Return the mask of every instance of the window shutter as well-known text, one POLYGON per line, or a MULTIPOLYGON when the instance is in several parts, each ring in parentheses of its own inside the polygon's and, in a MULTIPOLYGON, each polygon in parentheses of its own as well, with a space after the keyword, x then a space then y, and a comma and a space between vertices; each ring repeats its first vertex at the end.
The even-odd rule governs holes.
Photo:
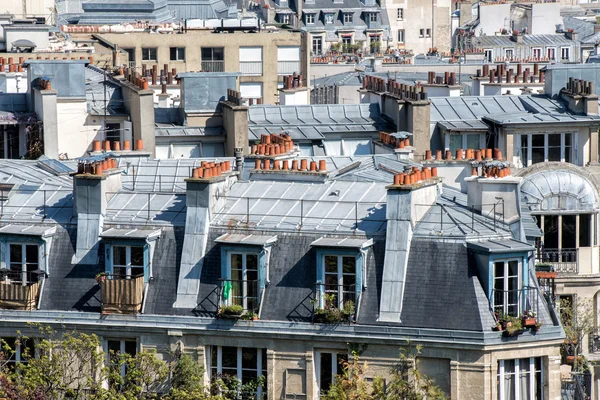
POLYGON ((239 47, 239 58, 240 62, 262 62, 262 47, 239 47))
POLYGON ((300 61, 300 47, 294 46, 287 46, 283 47, 279 47, 277 48, 278 54, 278 61, 300 61))

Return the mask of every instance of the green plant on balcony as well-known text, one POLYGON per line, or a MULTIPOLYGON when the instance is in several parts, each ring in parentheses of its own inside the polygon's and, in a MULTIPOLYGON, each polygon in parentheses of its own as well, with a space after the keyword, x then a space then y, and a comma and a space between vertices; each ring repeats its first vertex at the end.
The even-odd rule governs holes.
POLYGON ((516 336, 523 332, 523 326, 520 318, 514 317, 508 317, 508 319, 506 323, 506 327, 504 331, 505 336, 516 336))
POLYGON ((537 272, 552 272, 554 271, 554 267, 552 264, 546 263, 537 263, 535 266, 536 273, 537 272))
POLYGON ((531 310, 526 310, 521 317, 522 326, 526 328, 533 328, 535 327, 537 323, 536 319, 537 317, 536 313, 531 310))
POLYGON ((336 294, 325 294, 323 297, 325 306, 322 308, 316 308, 314 315, 314 323, 334 323, 349 322, 354 319, 355 309, 354 301, 345 301, 343 307, 339 308, 334 306, 337 299, 336 294))
POLYGON ((222 318, 226 318, 235 319, 240 318, 243 314, 244 312, 244 308, 240 305, 234 304, 232 305, 225 305, 220 307, 219 312, 219 316, 222 318))
POLYGON ((105 281, 106 281, 108 274, 105 272, 100 272, 102 273, 98 273, 95 277, 95 279, 99 284, 104 282, 105 281))
POLYGON ((240 319, 243 320, 253 320, 255 321, 259 319, 257 313, 250 311, 251 312, 247 312, 241 315, 240 319))

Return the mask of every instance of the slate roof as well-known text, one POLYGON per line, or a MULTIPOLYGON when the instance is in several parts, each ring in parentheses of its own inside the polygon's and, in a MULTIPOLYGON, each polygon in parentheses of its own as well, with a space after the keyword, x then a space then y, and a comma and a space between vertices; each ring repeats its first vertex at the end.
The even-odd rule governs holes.
POLYGON ((85 68, 85 77, 86 97, 88 105, 88 111, 91 115, 104 116, 105 100, 105 85, 106 87, 106 98, 108 101, 106 113, 111 116, 116 115, 120 116, 129 115, 124 105, 124 101, 121 90, 121 84, 107 76, 106 81, 102 70, 90 64, 85 68))
POLYGON ((564 34, 524 34, 522 44, 517 44, 515 41, 511 40, 511 36, 507 35, 497 35, 479 36, 476 38, 477 46, 482 47, 501 47, 506 48, 506 47, 529 46, 545 46, 568 45, 572 45, 577 42, 570 39, 566 38, 564 34))
POLYGON ((328 134, 375 133, 382 130, 393 130, 393 125, 384 119, 377 104, 359 104, 355 105, 317 105, 295 106, 260 106, 250 107, 248 115, 249 135, 249 140, 258 140, 261 134, 288 132, 294 140, 321 139, 325 138, 328 134))
POLYGON ((344 233, 367 232, 371 234, 384 234, 386 225, 385 214, 386 189, 384 184, 372 182, 356 182, 338 181, 316 184, 300 182, 262 181, 238 182, 230 191, 223 209, 216 214, 211 224, 215 226, 241 227, 251 225, 256 229, 278 231, 297 231, 344 233))

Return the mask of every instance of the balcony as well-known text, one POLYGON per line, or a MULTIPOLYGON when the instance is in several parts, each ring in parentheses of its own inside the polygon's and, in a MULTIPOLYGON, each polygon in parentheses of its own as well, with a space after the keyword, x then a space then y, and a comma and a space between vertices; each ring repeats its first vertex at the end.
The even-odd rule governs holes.
POLYGON ((577 274, 579 270, 578 265, 578 249, 560 249, 538 248, 536 251, 536 262, 539 263, 548 264, 553 266, 555 272, 562 274, 577 274))
POLYGON ((301 62, 299 61, 278 61, 278 75, 291 75, 295 73, 300 74, 302 73, 301 66, 301 62))
POLYGON ((7 280, 0 283, 0 308, 3 309, 28 310, 34 310, 36 307, 39 295, 40 286, 40 282, 30 283, 24 285, 19 281, 13 281, 7 280))
POLYGON ((224 61, 222 60, 213 60, 209 61, 202 61, 201 63, 201 67, 203 72, 224 72, 224 61))
POLYGON ((101 275, 98 279, 101 287, 102 303, 102 313, 136 314, 140 312, 142 307, 145 284, 143 275, 132 277, 127 277, 120 275, 101 275))
POLYGON ((262 75, 263 71, 263 65, 262 61, 240 61, 240 72, 244 75, 262 75))
POLYGON ((241 318, 245 315, 249 316, 258 315, 260 310, 259 280, 233 280, 221 279, 219 287, 219 316, 223 318, 236 319, 241 318))
POLYGON ((358 298, 355 284, 345 285, 334 285, 317 282, 315 286, 312 317, 314 323, 331 323, 354 322, 356 321, 358 298))
POLYGON ((493 310, 500 315, 506 315, 512 317, 519 317, 527 310, 531 311, 538 315, 539 315, 540 299, 540 295, 537 288, 533 286, 526 286, 521 289, 515 290, 502 290, 492 289, 493 310))

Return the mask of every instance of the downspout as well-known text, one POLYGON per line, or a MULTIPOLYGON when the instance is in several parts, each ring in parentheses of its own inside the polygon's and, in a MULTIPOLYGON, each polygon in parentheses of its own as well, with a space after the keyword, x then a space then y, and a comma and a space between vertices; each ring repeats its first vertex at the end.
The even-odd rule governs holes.
POLYGON ((434 48, 435 48, 434 42, 435 34, 435 4, 436 0, 432 0, 432 19, 431 38, 431 47, 434 48))
POLYGON ((145 308, 147 299, 147 295, 149 287, 149 283, 147 282, 145 285, 143 299, 142 305, 141 312, 143 315, 145 312, 145 308))
POLYGON ((359 293, 358 301, 356 306, 355 319, 356 323, 359 319, 359 314, 362 302, 362 293, 367 287, 366 280, 367 282, 366 275, 366 269, 368 252, 368 248, 361 248, 360 250, 361 256, 363 260, 361 268, 362 269, 361 274, 362 274, 361 285, 361 289, 359 293))

